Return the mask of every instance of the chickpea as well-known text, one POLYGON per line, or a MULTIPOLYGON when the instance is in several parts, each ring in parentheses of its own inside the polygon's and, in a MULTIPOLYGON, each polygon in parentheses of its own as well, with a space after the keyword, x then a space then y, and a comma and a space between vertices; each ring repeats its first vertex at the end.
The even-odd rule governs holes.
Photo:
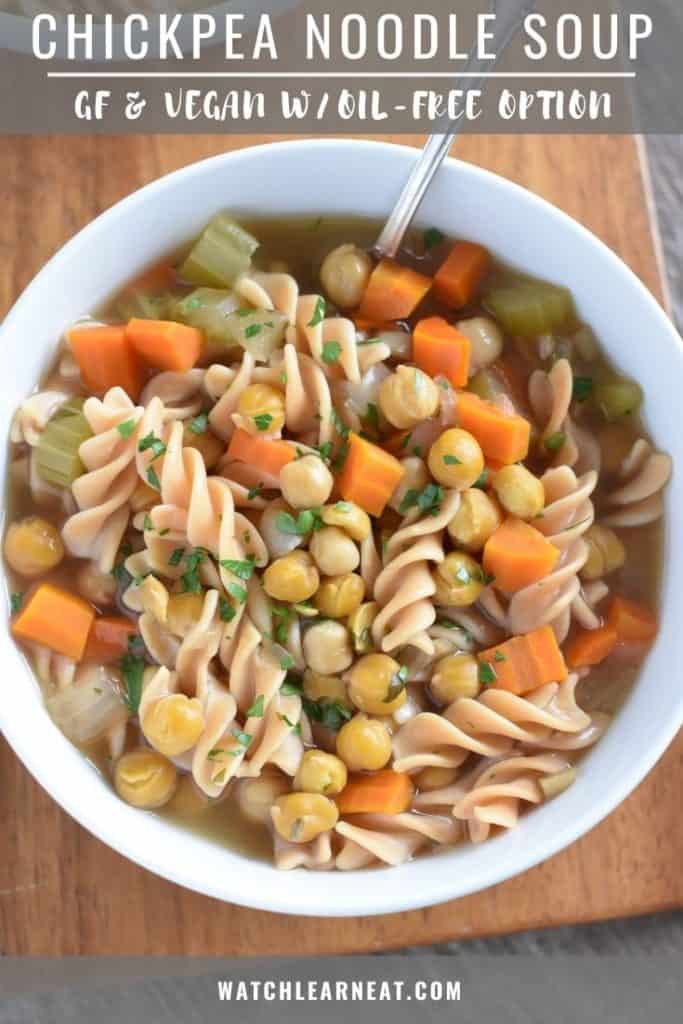
POLYGON ((370 653, 374 647, 371 632, 371 628, 379 610, 379 604, 373 601, 362 604, 349 618, 348 625, 352 639, 354 648, 357 653, 363 654, 370 653))
POLYGON ((137 808, 152 809, 160 807, 167 803, 173 795, 177 784, 177 773, 174 764, 155 750, 137 749, 124 754, 116 763, 114 771, 114 785, 117 793, 125 802, 137 808))
POLYGON ((259 531, 267 547, 270 558, 274 559, 285 555, 303 545, 305 536, 285 533, 278 527, 278 518, 281 513, 290 511, 289 506, 280 498, 268 504, 261 517, 259 527, 259 531))
POLYGON ((379 406, 386 419, 394 426, 400 429, 412 428, 422 421, 435 415, 439 407, 439 393, 438 388, 431 378, 418 368, 401 365, 391 374, 383 380, 379 392, 379 406))
POLYGON ((470 360, 469 373, 472 377, 479 371, 488 367, 499 358, 503 350, 503 335, 496 322, 487 317, 476 317, 460 321, 456 325, 457 329, 470 340, 470 360))
POLYGON ((321 573, 330 576, 336 576, 353 572, 358 566, 360 562, 360 553, 354 541, 339 527, 325 526, 312 535, 309 546, 309 550, 321 573))
POLYGON ((478 562, 470 556, 461 552, 452 552, 440 563, 436 567, 434 571, 434 578, 436 585, 435 603, 449 607, 463 607, 473 604, 479 597, 484 587, 484 578, 482 570, 478 562))
POLYGON ((430 685, 431 692, 434 697, 443 707, 462 697, 476 698, 480 691, 479 672, 477 659, 468 653, 457 653, 445 657, 438 661, 430 685))
POLYGON ((405 680, 406 670, 396 661, 388 655, 379 653, 371 653, 360 658, 353 667, 349 675, 349 695, 354 705, 361 711, 376 715, 391 715, 406 702, 405 680))
POLYGON ((360 542, 369 536, 371 529, 371 522, 367 513, 353 502, 339 501, 334 504, 325 506, 321 513, 323 522, 327 525, 341 528, 355 541, 360 542))
POLYGON ((431 447, 428 458, 428 465, 433 477, 442 485, 462 491, 472 487, 480 476, 484 468, 484 457, 480 446, 476 439, 468 432, 459 428, 449 428, 441 434, 431 447))
POLYGON ((295 843, 308 843, 319 835, 334 828, 339 816, 337 806, 333 801, 318 793, 303 793, 299 792, 280 796, 271 810, 272 821, 277 832, 284 840, 295 843))
POLYGON ((169 595, 165 586, 154 575, 150 574, 143 581, 138 589, 138 596, 143 611, 149 613, 158 622, 164 624, 167 618, 169 595))
POLYGON ((34 578, 57 567, 64 557, 64 546, 59 532, 49 521, 37 516, 30 516, 11 524, 6 534, 4 549, 7 561, 11 568, 22 576, 34 578))
POLYGON ((414 779, 420 791, 429 791, 444 788, 451 785, 456 779, 458 775, 458 769, 443 767, 431 766, 425 768, 418 772, 414 779))
POLYGON ((275 433, 282 430, 285 420, 285 401, 283 393, 271 385, 261 383, 248 385, 240 395, 237 406, 237 411, 244 419, 246 428, 251 434, 268 433, 275 433))
POLYGON ((305 696, 313 701, 326 700, 330 702, 336 702, 348 706, 347 692, 345 684, 341 678, 334 676, 327 676, 319 674, 308 669, 304 672, 303 681, 303 688, 305 696))
POLYGON ((368 717, 360 712, 342 726, 337 735, 337 753, 351 771, 374 771, 385 767, 391 757, 392 749, 390 733, 382 721, 368 717))
MULTIPOLYGON (((190 423, 185 423, 183 433, 183 446, 195 449, 201 454, 207 470, 215 467, 225 450, 225 443, 213 434, 208 428, 203 433, 197 433, 191 429, 190 423)), ((158 492, 154 491, 155 496, 158 502, 158 492)))
POLYGON ((199 700, 179 693, 160 698, 149 708, 142 723, 143 733, 152 746, 167 757, 175 757, 191 749, 199 738, 204 728, 204 718, 199 700))
POLYGON ((361 576, 353 572, 341 575, 327 578, 321 584, 314 598, 314 605, 321 614, 333 618, 344 618, 355 612, 361 604, 365 593, 365 583, 361 576))
POLYGON ((279 480, 283 498, 295 509, 305 509, 322 505, 327 501, 331 493, 334 481, 332 475, 322 459, 316 455, 308 454, 285 465, 280 472, 279 480))
POLYGON ((319 574, 310 556, 307 552, 296 550, 273 562, 265 571, 263 578, 263 583, 266 593, 277 600, 294 603, 307 600, 315 593, 319 585, 319 574))
POLYGON ((352 244, 343 244, 334 249, 325 257, 320 270, 320 280, 329 299, 340 309, 355 309, 360 303, 372 271, 372 262, 369 254, 352 244))
POLYGON ((312 749, 305 752, 295 776, 293 785, 295 790, 334 796, 343 790, 347 781, 347 768, 343 761, 335 755, 316 749, 312 749))
POLYGON ((180 594, 173 594, 169 596, 167 607, 166 624, 170 632, 177 637, 183 637, 197 624, 203 609, 203 598, 201 594, 184 593, 180 594))
POLYGON ((519 519, 528 520, 540 515, 545 505, 545 496, 542 482, 524 466, 520 464, 514 464, 503 467, 494 474, 492 480, 492 487, 504 509, 511 515, 519 519))
POLYGON ((237 799, 240 810, 245 818, 255 824, 268 825, 271 821, 271 808, 278 799, 290 791, 290 780, 278 771, 266 768, 258 778, 240 780, 237 787, 237 799))
POLYGON ((478 552, 482 550, 486 542, 503 521, 503 515, 496 501, 479 488, 472 488, 462 492, 460 505, 455 515, 447 527, 449 535, 458 546, 469 552, 478 552))
POLYGON ((590 581, 599 579, 622 566, 625 561, 625 548, 620 539, 614 531, 598 523, 593 523, 583 536, 588 548, 588 555, 580 574, 583 579, 590 581))
POLYGON ((76 585, 81 595, 87 600, 101 608, 113 605, 116 597, 117 583, 115 576, 110 573, 105 573, 100 570, 96 562, 88 561, 79 568, 76 578, 76 585))
POLYGON ((400 461, 404 471, 404 475, 391 497, 389 504, 393 510, 398 512, 408 491, 413 490, 419 492, 430 483, 430 476, 426 466, 422 459, 416 456, 410 456, 400 461))
POLYGON ((333 675, 343 671, 349 667, 353 659, 353 655, 347 629, 339 622, 327 620, 313 625, 306 631, 303 642, 304 655, 307 665, 316 673, 323 675, 333 675))

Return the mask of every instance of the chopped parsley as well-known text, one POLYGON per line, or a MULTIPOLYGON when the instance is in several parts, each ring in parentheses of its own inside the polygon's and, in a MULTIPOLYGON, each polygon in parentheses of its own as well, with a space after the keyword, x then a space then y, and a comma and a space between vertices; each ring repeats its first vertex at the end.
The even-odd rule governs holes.
POLYGON ((299 722, 295 723, 291 722, 287 716, 283 714, 278 714, 278 717, 288 726, 292 729, 295 735, 300 735, 301 731, 301 726, 299 722))
POLYGON ((481 489, 485 489, 488 483, 488 469, 484 468, 478 479, 474 482, 473 486, 481 489))
POLYGON ((456 456, 451 454, 447 454, 443 456, 443 460, 444 464, 449 465, 458 465, 462 464, 460 459, 456 456))
POLYGON ((392 703, 406 688, 408 677, 408 668, 405 666, 401 666, 393 675, 388 688, 386 697, 384 698, 383 703, 392 703))
POLYGON ((411 488, 407 491, 402 500, 399 507, 399 513, 404 515, 413 508, 416 507, 421 511, 434 516, 438 515, 444 498, 444 495, 442 487, 431 482, 420 491, 411 488))
POLYGON ((16 592, 11 594, 10 598, 11 612, 13 614, 17 614, 19 611, 22 605, 24 595, 20 592, 16 592))
POLYGON ((245 603, 248 595, 246 589, 238 584, 234 583, 229 583, 227 589, 228 593, 233 597, 241 604, 245 603))
POLYGON ((246 713, 246 718, 262 718, 264 714, 264 695, 260 694, 246 713))
POLYGON ((324 343, 321 354, 323 362, 327 364, 333 364, 338 361, 342 351, 342 347, 339 342, 333 340, 324 343))
POLYGON ((263 329, 263 325, 259 323, 249 324, 245 329, 245 338, 250 339, 257 336, 261 333, 263 329))
POLYGON ((283 512, 278 513, 276 520, 277 529, 282 533, 289 535, 302 536, 321 528, 323 524, 321 514, 319 508, 301 510, 295 520, 291 513, 283 512))
POLYGON ((342 514, 346 514, 351 512, 353 508, 352 504, 348 502, 340 500, 336 502, 334 506, 335 510, 342 514))
POLYGON ((423 454, 423 450, 422 446, 418 445, 414 445, 412 451, 413 453, 416 457, 421 458, 423 454))
POLYGON ((322 296, 318 296, 311 319, 307 325, 310 327, 316 327, 324 320, 326 305, 325 300, 322 296))
POLYGON ((153 461, 166 453, 166 446, 161 439, 156 437, 152 431, 138 442, 138 452, 144 452, 151 449, 153 457, 153 461))
POLYGON ((334 407, 331 410, 331 417, 333 425, 337 433, 345 440, 349 437, 350 432, 350 428, 347 427, 339 415, 334 407))
POLYGON ((280 657, 279 665, 280 663, 280 668, 286 671, 290 669, 294 666, 294 658, 287 652, 280 657))
POLYGON ((444 241, 444 236, 442 232, 434 226, 424 230, 423 237, 424 250, 427 252, 444 241))
POLYGON ((129 650, 120 660, 119 665, 123 678, 126 692, 123 696, 123 701, 131 715, 137 715, 142 693, 142 685, 145 662, 143 658, 129 650))
POLYGON ((377 433, 379 432, 379 412, 376 404, 369 402, 366 411, 364 419, 373 430, 377 433))
POLYGON ((182 580, 184 592, 189 593, 201 593, 202 589, 199 574, 199 568, 207 556, 207 552, 202 548, 196 548, 185 555, 185 560, 186 570, 182 575, 182 580))
POLYGON ((219 615, 222 622, 230 622, 235 618, 236 610, 229 601, 222 597, 219 600, 219 615))
POLYGON ((253 574, 255 566, 254 557, 250 556, 245 560, 240 560, 224 559, 220 560, 220 564, 223 568, 244 581, 248 581, 253 574))
POLYGON ((150 486, 159 491, 161 490, 161 487, 159 479, 153 467, 150 466, 147 470, 146 477, 147 475, 147 480, 150 486))
POLYGON ((573 381, 573 399, 579 402, 583 402, 587 400, 591 394, 593 389, 593 379, 587 376, 585 377, 575 377, 573 381))
POLYGON ((135 430, 136 424, 135 420, 131 419, 117 425, 117 430, 122 438, 129 438, 135 430))
POLYGON ((185 549, 181 547, 174 549, 168 560, 170 565, 176 567, 180 564, 185 553, 185 549))
POLYGON ((248 490, 247 499, 251 501, 260 496, 262 492, 264 487, 263 483, 260 483, 248 490))
POLYGON ((287 643, 288 632, 293 613, 291 609, 287 605, 272 604, 272 615, 274 622, 274 627, 273 634, 275 641, 283 646, 287 643))
POLYGON ((224 748, 217 747, 210 749, 207 755, 207 760, 212 761, 219 760, 221 756, 228 753, 224 748))
POLYGON ((504 653, 500 650, 496 650, 494 654, 494 661, 498 662, 502 662, 506 661, 506 657, 504 653))
POLYGON ((199 435, 205 433, 208 427, 208 413, 202 412, 192 419, 188 425, 188 430, 193 433, 199 435))
POLYGON ((128 574, 125 568, 125 561, 132 553, 133 549, 131 543, 126 543, 121 546, 118 553, 120 557, 112 569, 111 573, 118 581, 123 582, 128 575, 128 574))
POLYGON ((301 696, 302 692, 302 687, 300 682, 295 677, 288 675, 280 686, 280 693, 284 696, 294 695, 301 696))
POLYGON ((285 385, 287 384, 287 372, 284 370, 282 370, 279 375, 279 379, 282 384, 285 385))
POLYGON ((478 681, 484 685, 489 685, 495 683, 497 679, 497 677, 494 667, 488 662, 480 662, 478 668, 478 681))
POLYGON ((248 748, 252 740, 252 736, 236 727, 231 730, 231 734, 245 750, 248 748))
POLYGON ((348 706, 340 701, 331 701, 325 698, 314 701, 304 696, 302 700, 304 710, 309 719, 336 733, 345 722, 352 718, 353 712, 348 706))
POLYGON ((153 530, 153 526, 151 518, 148 513, 145 513, 144 518, 143 525, 144 531, 149 531, 153 530))
POLYGON ((563 432, 556 432, 545 438, 544 445, 547 450, 554 453, 559 451, 564 446, 566 439, 566 434, 563 432))
POLYGON ((262 413, 254 416, 254 422, 258 430, 261 432, 267 431, 271 425, 274 417, 268 413, 262 413))

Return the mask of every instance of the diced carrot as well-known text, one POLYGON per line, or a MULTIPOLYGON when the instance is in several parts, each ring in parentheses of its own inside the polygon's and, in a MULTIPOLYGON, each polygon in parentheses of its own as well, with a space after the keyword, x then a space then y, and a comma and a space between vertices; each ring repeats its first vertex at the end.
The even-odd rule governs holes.
POLYGON ((485 544, 483 558, 483 566, 486 573, 493 576, 497 587, 505 592, 512 593, 545 577, 553 570, 560 556, 560 551, 553 545, 536 529, 522 520, 512 518, 508 518, 494 531, 485 544))
POLYGON ((412 342, 413 350, 413 360, 418 367, 433 378, 440 375, 446 378, 454 388, 459 388, 467 385, 471 343, 467 337, 441 317, 431 317, 419 321, 414 329, 412 342))
POLYGON ((229 458, 251 465, 269 475, 278 477, 282 467, 295 459, 295 450, 294 446, 285 441, 254 436, 239 427, 233 434, 227 452, 229 458))
POLYGON ((199 329, 172 321, 152 320, 132 318, 126 326, 126 334, 134 348, 148 365, 158 369, 183 373, 193 368, 199 357, 203 343, 203 334, 199 329))
POLYGON ((342 472, 338 479, 339 492, 344 500, 353 502, 370 514, 376 516, 381 515, 385 507, 405 473, 405 469, 395 457, 376 445, 352 433, 349 438, 349 449, 342 472))
POLYGON ((615 629, 619 643, 631 645, 647 645, 653 641, 658 631, 658 623, 649 609, 643 605, 620 596, 616 596, 612 601, 607 614, 607 624, 615 629))
POLYGON ((600 663, 611 653, 618 641, 617 631, 613 626, 606 624, 592 630, 584 629, 578 632, 570 641, 567 647, 566 654, 567 663, 572 668, 578 668, 592 666, 600 663))
POLYGON ((104 664, 116 661, 122 657, 128 649, 129 638, 138 634, 137 626, 129 619, 123 616, 100 616, 95 619, 91 627, 84 654, 84 659, 104 664))
POLYGON ((550 682, 559 682, 566 678, 568 673, 566 664, 551 626, 545 625, 527 634, 513 637, 501 644, 481 652, 477 655, 480 665, 480 678, 488 685, 520 695, 530 692, 550 682))
POLYGON ((476 243, 461 241, 454 245, 449 255, 437 272, 434 278, 434 293, 438 299, 453 308, 460 308, 472 300, 480 283, 490 264, 490 257, 488 251, 476 243))
POLYGON ((352 777, 336 799, 338 810, 343 815, 366 813, 398 814, 407 810, 411 803, 415 791, 409 774, 396 772, 390 769, 384 769, 368 775, 352 777))
POLYGON ((472 434, 478 441, 487 460, 493 460, 506 465, 522 460, 527 456, 529 448, 531 428, 529 421, 516 414, 511 415, 504 412, 495 405, 469 392, 460 392, 457 399, 456 413, 458 425, 472 434))
POLYGON ((50 583, 42 583, 29 596, 12 624, 12 632, 17 638, 35 642, 76 661, 82 658, 95 614, 94 608, 80 597, 50 583))
POLYGON ((375 268, 372 273, 357 313, 359 318, 375 322, 395 321, 408 318, 413 312, 431 288, 432 279, 409 268, 400 265, 389 259, 382 259, 375 268))
POLYGON ((81 376, 88 391, 100 396, 113 387, 118 386, 124 389, 131 399, 136 400, 142 388, 145 376, 143 364, 126 334, 124 326, 102 326, 90 327, 74 327, 67 334, 67 339, 80 370, 81 376))

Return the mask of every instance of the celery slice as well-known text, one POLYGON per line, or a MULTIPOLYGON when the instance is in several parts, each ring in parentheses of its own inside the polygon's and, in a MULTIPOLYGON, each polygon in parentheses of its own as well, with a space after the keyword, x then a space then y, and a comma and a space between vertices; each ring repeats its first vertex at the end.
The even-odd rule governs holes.
POLYGON ((500 380, 493 374, 486 370, 481 370, 468 381, 467 389, 475 394, 481 399, 489 401, 493 401, 503 390, 500 380))
POLYGON ((626 415, 637 412, 640 408, 643 398, 642 388, 637 382, 623 377, 614 376, 600 382, 594 387, 592 397, 598 407, 607 421, 612 422, 626 415))
POLYGON ((574 318, 573 300, 570 292, 565 288, 541 281, 526 281, 513 285, 493 288, 484 296, 484 305, 509 334, 524 336, 535 336, 552 332, 574 318))
POLYGON ((165 319, 171 299, 169 293, 162 293, 155 295, 141 291, 125 291, 116 301, 114 311, 117 320, 126 321, 133 318, 146 319, 165 319))
POLYGON ((233 292, 227 290, 201 287, 196 289, 181 299, 176 300, 171 309, 171 318, 199 329, 204 333, 206 341, 229 346, 236 345, 234 336, 225 319, 240 306, 239 300, 233 292))
POLYGON ((219 288, 232 285, 238 276, 250 267, 252 255, 258 246, 259 242, 225 213, 220 213, 211 220, 191 250, 179 270, 180 277, 189 283, 219 288))
POLYGON ((282 313, 272 310, 253 309, 255 310, 241 309, 229 314, 226 318, 226 325, 239 346, 253 355, 257 362, 267 362, 274 351, 283 345, 288 320, 282 313))
POLYGON ((68 487, 85 471, 78 454, 80 446, 85 440, 92 436, 92 432, 84 415, 78 408, 79 399, 71 399, 60 408, 47 424, 36 449, 36 469, 41 478, 46 482, 55 486, 68 487))

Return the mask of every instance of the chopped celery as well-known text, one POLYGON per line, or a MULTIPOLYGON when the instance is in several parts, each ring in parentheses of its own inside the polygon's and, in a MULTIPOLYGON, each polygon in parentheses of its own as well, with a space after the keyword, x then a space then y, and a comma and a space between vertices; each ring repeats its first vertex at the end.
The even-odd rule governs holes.
POLYGON ((267 362, 274 350, 283 345, 288 321, 284 315, 276 311, 255 309, 251 310, 241 309, 229 314, 226 318, 226 323, 236 342, 244 349, 252 354, 258 362, 267 362))
POLYGON ((250 267, 252 255, 258 246, 259 242, 225 213, 220 213, 211 220, 191 250, 179 270, 180 277, 189 283, 213 287, 231 286, 239 275, 250 267))
POLYGON ((134 290, 127 290, 117 299, 114 310, 117 319, 124 321, 134 318, 145 319, 165 319, 171 298, 168 293, 151 294, 147 292, 134 290))
POLYGON ((235 337, 228 325, 226 317, 240 306, 239 300, 233 292, 221 289, 205 288, 197 288, 189 294, 175 301, 171 309, 171 318, 202 330, 207 342, 222 345, 223 348, 236 345, 235 337))
POLYGON ((37 472, 44 481, 52 485, 64 487, 70 486, 84 471, 78 452, 81 444, 93 434, 82 411, 82 399, 74 398, 65 403, 50 420, 42 434, 36 449, 36 464, 37 472))
POLYGON ((484 400, 491 401, 502 392, 503 388, 498 378, 493 374, 486 370, 481 370, 472 377, 468 382, 467 389, 475 394, 480 398, 484 400))
POLYGON ((517 284, 493 288, 484 297, 484 304, 508 333, 521 336, 536 336, 552 332, 572 319, 574 315, 573 302, 570 292, 565 288, 540 281, 522 281, 517 284))
POLYGON ((643 394, 641 387, 636 381, 615 376, 597 383, 593 390, 593 399, 607 421, 611 422, 628 414, 638 411, 642 402, 643 394))

